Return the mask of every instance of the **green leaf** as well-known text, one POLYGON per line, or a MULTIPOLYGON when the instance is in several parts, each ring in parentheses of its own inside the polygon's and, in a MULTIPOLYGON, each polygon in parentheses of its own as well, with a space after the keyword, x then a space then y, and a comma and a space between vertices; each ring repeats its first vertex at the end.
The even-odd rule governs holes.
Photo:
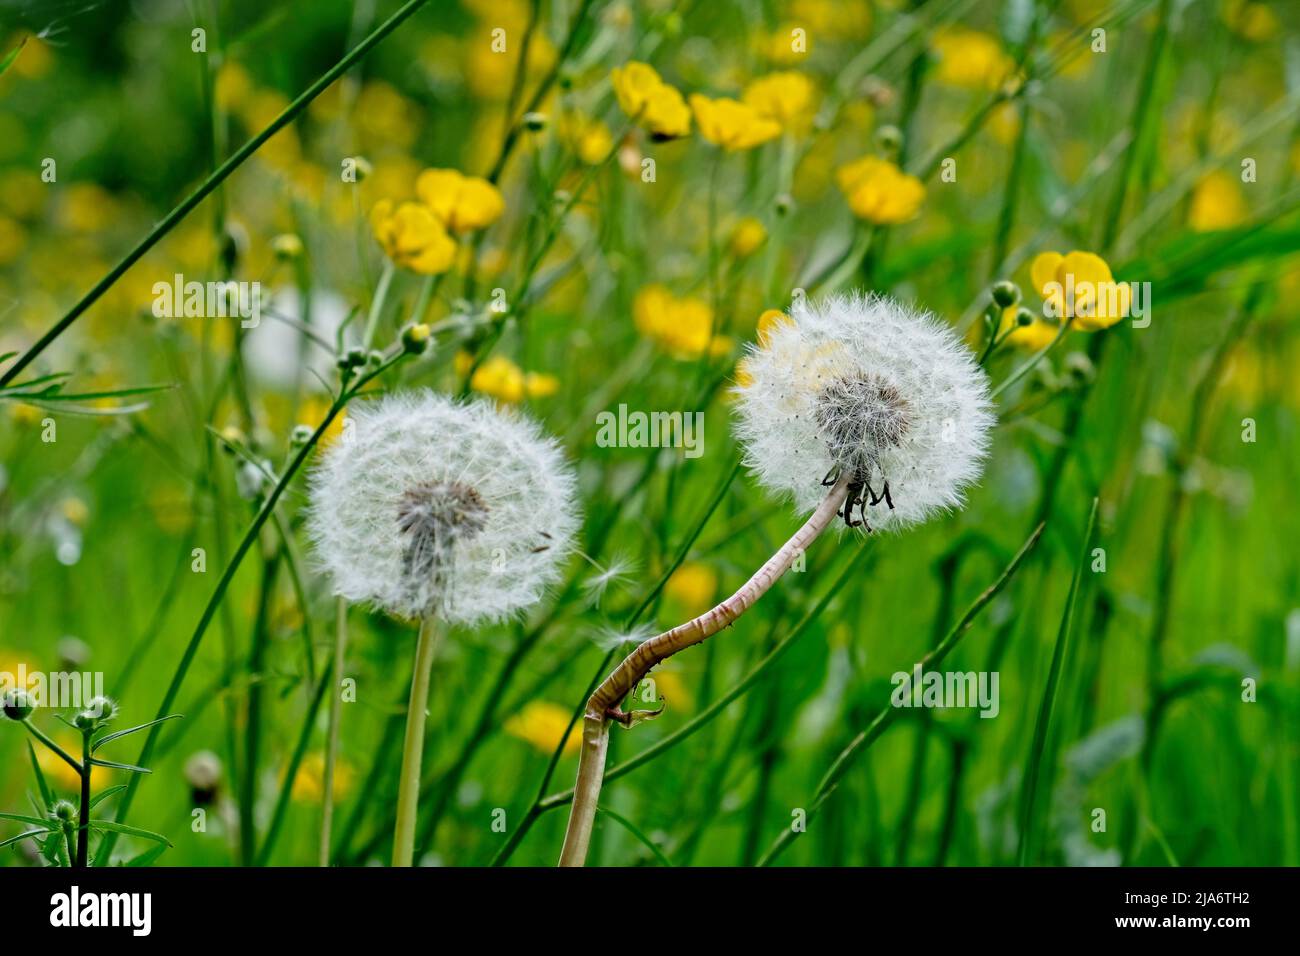
MULTIPOLYGON (((1098 510, 1098 498, 1093 497, 1081 548, 1069 589, 1051 661, 1047 680, 1034 729, 1021 798, 1018 858, 1020 867, 1029 865, 1032 851, 1030 832, 1044 765, 1045 752, 1066 652, 1073 626, 1075 608, 1083 572, 1088 563, 1088 549, 1092 538, 1098 510)), ((1053 763, 1049 759, 1046 766, 1051 767, 1053 763)))
POLYGON ((618 823, 651 851, 661 864, 667 867, 673 867, 672 863, 654 843, 632 822, 616 812, 604 807, 597 806, 597 811, 609 817, 618 823))
POLYGON ((99 766, 111 769, 115 769, 144 774, 152 773, 148 769, 132 765, 99 759, 100 758, 91 758, 90 765, 99 766))
POLYGON ((49 829, 51 825, 48 820, 37 817, 9 812, 0 811, 0 819, 15 821, 43 827, 49 829))
MULTIPOLYGON (((0 75, 2 75, 10 68, 25 45, 28 39, 25 36, 12 51, 4 55, 3 59, 0 59, 0 75)), ((2 361, 18 353, 10 353, 0 359, 2 361)))
POLYGON ((92 743, 91 750, 92 754, 98 750, 101 746, 111 741, 171 719, 176 719, 184 716, 179 714, 173 714, 150 721, 146 723, 109 734, 92 743))
POLYGON ((44 808, 48 813, 53 803, 53 797, 40 766, 30 738, 26 742, 34 774, 36 778, 41 795, 44 808))
POLYGON ((168 849, 168 845, 159 844, 147 850, 127 861, 124 865, 128 867, 142 867, 150 865, 168 849))
POLYGON ((121 834, 139 837, 159 842, 168 847, 174 846, 164 836, 147 830, 129 825, 108 821, 92 821, 89 825, 90 830, 106 830, 121 834))
POLYGON ((92 810, 98 805, 105 800, 116 793, 126 789, 126 785, 116 785, 106 789, 93 797, 89 802, 89 806, 92 810))
POLYGON ((69 394, 58 392, 20 393, 16 395, 11 394, 7 397, 17 397, 38 398, 44 401, 76 401, 95 400, 133 396, 145 394, 151 394, 176 388, 174 384, 143 386, 123 389, 69 394))
POLYGON ((52 831, 45 829, 40 830, 32 830, 26 831, 16 836, 0 842, 0 849, 29 838, 43 835, 52 831))

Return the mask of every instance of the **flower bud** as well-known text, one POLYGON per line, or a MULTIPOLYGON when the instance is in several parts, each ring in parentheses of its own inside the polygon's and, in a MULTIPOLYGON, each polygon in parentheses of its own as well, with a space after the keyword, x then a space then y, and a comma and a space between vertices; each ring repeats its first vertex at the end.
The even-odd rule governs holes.
POLYGON ((296 235, 287 233, 275 236, 272 240, 271 246, 276 258, 282 261, 288 261, 296 259, 302 255, 304 248, 302 240, 296 235))
POLYGON ((1034 313, 1027 309, 1022 307, 1016 312, 1016 321, 1018 326, 1026 327, 1032 324, 1036 319, 1034 313))
POLYGON ((57 800, 52 807, 52 812, 55 818, 61 822, 66 823, 71 823, 76 820, 77 812, 76 808, 69 800, 57 800))
POLYGON ((307 443, 315 431, 311 426, 304 424, 298 424, 293 429, 290 436, 290 442, 292 446, 299 447, 307 443))
POLYGON ((430 329, 428 325, 423 323, 409 325, 402 330, 401 341, 403 349, 407 354, 418 355, 424 353, 428 348, 430 336, 430 329))
POLYGON ((73 720, 74 725, 81 730, 93 730, 112 720, 117 714, 117 703, 110 698, 102 696, 97 696, 88 701, 85 709, 76 714, 73 720))
POLYGON ((26 691, 19 689, 12 689, 4 697, 2 706, 4 715, 11 720, 20 721, 26 720, 34 710, 34 705, 26 691))
POLYGON ((994 284, 991 291, 993 300, 1000 308, 1007 308, 1014 305, 1020 301, 1021 295, 1019 287, 1014 283, 1008 280, 1003 280, 994 284))
POLYGON ((878 127, 875 136, 876 147, 885 152, 894 153, 902 146, 902 131, 896 126, 891 124, 878 127))
POLYGON ((523 115, 522 121, 524 128, 531 132, 539 132, 545 129, 548 121, 546 114, 539 112, 529 112, 523 115))

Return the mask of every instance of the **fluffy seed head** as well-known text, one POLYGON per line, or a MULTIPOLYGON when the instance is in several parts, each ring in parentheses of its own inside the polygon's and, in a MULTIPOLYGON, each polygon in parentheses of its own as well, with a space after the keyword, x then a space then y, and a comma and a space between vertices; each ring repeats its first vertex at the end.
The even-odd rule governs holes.
POLYGON ((872 529, 901 529, 962 504, 965 489, 980 476, 993 422, 987 377, 952 330, 931 315, 882 296, 855 294, 835 297, 794 309, 788 320, 771 326, 743 363, 747 382, 736 389, 737 433, 746 448, 746 462, 766 488, 791 495, 800 511, 811 511, 826 496, 826 476, 847 474, 881 500, 862 503, 872 529))
POLYGON ((331 446, 312 475, 309 527, 318 563, 332 575, 336 593, 353 602, 363 602, 408 619, 434 613, 450 623, 467 625, 505 618, 536 603, 557 577, 577 526, 573 475, 556 444, 531 420, 484 401, 460 403, 427 389, 361 403, 351 408, 342 438, 331 446))

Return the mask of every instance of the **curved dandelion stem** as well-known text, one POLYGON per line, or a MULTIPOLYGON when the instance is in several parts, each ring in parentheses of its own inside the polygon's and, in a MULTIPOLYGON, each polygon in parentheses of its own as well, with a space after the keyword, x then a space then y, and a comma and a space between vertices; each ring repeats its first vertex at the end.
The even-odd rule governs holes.
POLYGON ((851 476, 842 475, 807 522, 734 594, 704 614, 642 643, 599 685, 589 699, 583 714, 583 741, 571 812, 560 861, 560 866, 582 866, 585 862, 604 774, 610 721, 616 719, 630 727, 635 715, 622 712, 620 704, 652 668, 679 651, 702 642, 735 621, 772 587, 814 540, 833 522, 846 497, 851 476))
POLYGON ((432 614, 428 614, 423 620, 420 628, 407 715, 399 790, 393 854, 393 867, 408 867, 413 865, 415 834, 420 786, 421 768, 432 665, 441 628, 432 614))

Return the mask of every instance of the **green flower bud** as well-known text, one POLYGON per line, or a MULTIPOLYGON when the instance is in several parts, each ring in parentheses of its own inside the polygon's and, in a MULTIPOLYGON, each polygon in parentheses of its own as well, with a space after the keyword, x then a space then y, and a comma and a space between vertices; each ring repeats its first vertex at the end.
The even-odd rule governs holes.
POLYGON ((53 814, 56 819, 64 823, 71 823, 75 821, 77 817, 77 809, 74 804, 67 800, 57 800, 51 809, 53 814))
POLYGON ((87 730, 95 729, 111 720, 117 715, 118 709, 116 702, 109 697, 97 696, 88 701, 85 709, 75 715, 73 722, 78 729, 87 730))
POLYGON ((401 343, 404 351, 409 354, 416 355, 424 353, 428 348, 430 336, 430 329, 427 324, 420 323, 409 325, 402 330, 401 343))
POLYGON ((1021 291, 1016 284, 1008 280, 1003 280, 996 283, 992 288, 992 299, 1000 308, 1007 308, 1019 302, 1021 297, 1021 291))
POLYGON ((8 718, 17 721, 22 721, 27 719, 35 709, 34 705, 26 691, 19 689, 11 689, 4 697, 2 706, 4 715, 8 718))
POLYGON ((529 112, 524 115, 522 119, 524 128, 531 132, 539 132, 545 129, 548 121, 546 114, 539 112, 529 112))
POLYGON ((1036 319, 1035 315, 1029 310, 1025 308, 1020 308, 1017 312, 1016 317, 1016 321, 1019 326, 1025 327, 1031 325, 1036 319))
POLYGON ((887 153, 896 153, 901 146, 902 142, 902 132, 897 126, 891 124, 878 127, 875 136, 876 147, 887 153))

